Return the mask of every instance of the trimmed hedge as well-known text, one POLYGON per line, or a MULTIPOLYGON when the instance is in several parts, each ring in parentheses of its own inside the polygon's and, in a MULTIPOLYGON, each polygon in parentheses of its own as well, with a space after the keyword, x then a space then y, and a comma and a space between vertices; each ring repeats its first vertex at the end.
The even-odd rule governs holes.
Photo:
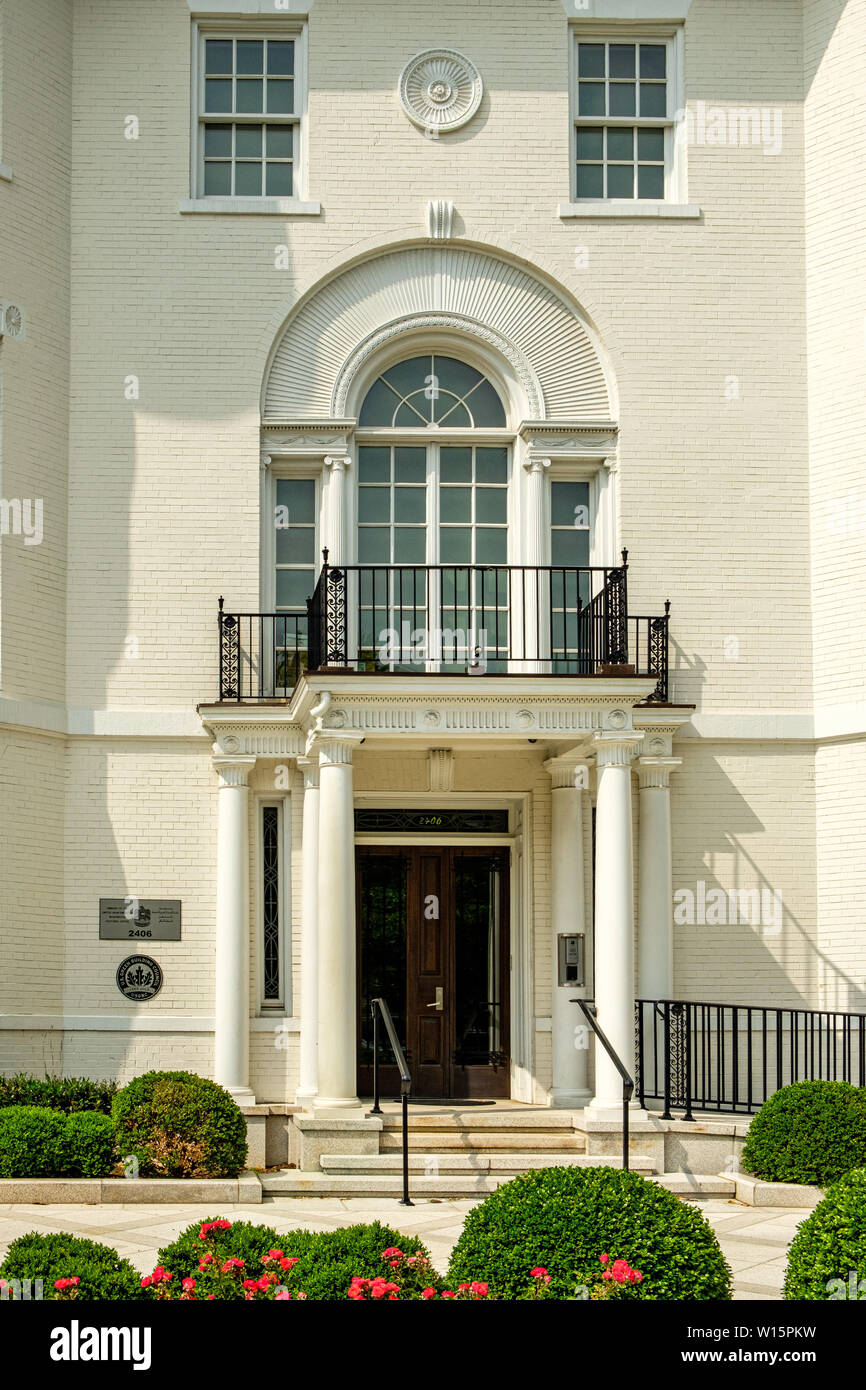
POLYGON ((0 1110, 0 1178, 31 1178, 73 1176, 100 1177, 110 1174, 115 1159, 114 1128, 110 1117, 94 1112, 75 1112, 68 1115, 50 1108, 19 1105, 0 1110))
POLYGON ((804 1081, 780 1089, 767 1099, 751 1123, 742 1155, 742 1163, 746 1171, 763 1180, 828 1186, 854 1169, 866 1166, 866 1090, 841 1081, 804 1081))
POLYGON ((633 1173, 609 1168, 588 1169, 562 1167, 530 1172, 506 1183, 469 1213, 450 1260, 449 1288, 471 1279, 489 1283, 491 1295, 509 1300, 528 1296, 533 1282, 528 1272, 540 1265, 551 1275, 550 1292, 556 1299, 574 1297, 576 1287, 596 1280, 601 1254, 626 1261, 643 1275, 642 1282, 627 1287, 622 1296, 639 1299, 691 1301, 730 1300, 731 1274, 712 1229, 697 1208, 683 1202, 658 1185, 633 1173))
POLYGON ((344 1301, 353 1277, 371 1278, 391 1272, 382 1258, 382 1251, 394 1246, 410 1255, 419 1251, 429 1260, 429 1253, 417 1237, 407 1237, 379 1223, 363 1224, 323 1233, 299 1230, 281 1234, 269 1227, 234 1221, 228 1230, 214 1231, 206 1241, 199 1238, 202 1225, 220 1218, 209 1217, 190 1226, 172 1243, 160 1250, 157 1263, 173 1274, 176 1280, 198 1276, 199 1259, 210 1250, 222 1264, 230 1258, 243 1259, 247 1278, 258 1278, 263 1272, 262 1258, 273 1248, 282 1250, 285 1256, 298 1260, 294 1267, 279 1277, 294 1298, 301 1291, 311 1300, 344 1301))
POLYGON ((228 1092, 212 1081, 186 1071, 148 1072, 130 1082, 115 1096, 112 1107, 118 1150, 122 1158, 133 1155, 138 1159, 140 1176, 192 1177, 199 1178, 236 1177, 244 1167, 247 1151, 246 1125, 243 1114, 228 1092))
POLYGON ((834 1184, 814 1211, 800 1226, 789 1251, 783 1298, 792 1301, 809 1301, 866 1300, 866 1167, 851 1172, 834 1184))
POLYGON ((65 1078, 50 1076, 40 1079, 20 1073, 10 1078, 0 1076, 0 1107, 15 1106, 39 1106, 69 1113, 85 1111, 110 1114, 112 1101, 117 1091, 117 1084, 113 1081, 94 1081, 84 1078, 65 1078))
POLYGON ((64 1144, 64 1172, 70 1176, 103 1177, 110 1173, 115 1162, 116 1152, 113 1120, 109 1116, 96 1112, 81 1111, 67 1115, 65 1119, 64 1144))
POLYGON ((66 1144, 66 1118, 62 1113, 43 1107, 21 1105, 0 1110, 0 1178, 58 1176, 64 1173, 67 1155, 66 1144))
POLYGON ((122 1259, 114 1249, 96 1242, 67 1234, 47 1234, 29 1233, 13 1241, 0 1268, 0 1277, 8 1281, 42 1278, 44 1282, 43 1297, 48 1300, 54 1297, 54 1280, 79 1276, 78 1295, 80 1299, 105 1301, 140 1300, 146 1296, 140 1285, 140 1276, 127 1259, 122 1259))

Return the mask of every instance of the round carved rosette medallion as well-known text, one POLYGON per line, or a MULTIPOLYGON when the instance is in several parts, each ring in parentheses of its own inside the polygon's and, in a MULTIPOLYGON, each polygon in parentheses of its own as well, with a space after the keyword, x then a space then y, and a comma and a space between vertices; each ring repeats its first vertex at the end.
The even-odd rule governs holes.
POLYGON ((479 72, 469 59, 454 50, 440 49, 418 54, 407 63, 401 74, 398 88, 400 102, 407 116, 417 125, 432 133, 446 132, 458 129, 469 121, 478 109, 484 90, 479 72))

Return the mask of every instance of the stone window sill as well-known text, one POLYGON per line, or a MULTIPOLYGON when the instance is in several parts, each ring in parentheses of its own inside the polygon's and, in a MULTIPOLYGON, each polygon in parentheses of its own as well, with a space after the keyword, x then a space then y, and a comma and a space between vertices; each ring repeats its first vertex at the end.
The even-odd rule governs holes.
POLYGON ((562 220, 584 218, 620 218, 697 219, 701 217, 701 209, 698 205, 669 203, 652 201, 621 202, 602 200, 588 200, 582 202, 559 204, 558 215, 562 220))
POLYGON ((10 182, 13 180, 13 171, 12 167, 4 163, 0 162, 0 180, 10 182))
POLYGON ((179 213, 184 214, 235 215, 298 216, 317 216, 321 214, 321 204, 317 202, 304 202, 296 199, 271 197, 250 198, 203 197, 192 199, 182 200, 179 206, 179 213))

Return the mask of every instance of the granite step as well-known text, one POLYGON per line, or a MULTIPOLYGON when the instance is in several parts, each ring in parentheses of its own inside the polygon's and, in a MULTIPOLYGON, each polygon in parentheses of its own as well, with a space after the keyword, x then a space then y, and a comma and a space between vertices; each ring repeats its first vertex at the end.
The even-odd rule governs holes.
MULTIPOLYGON (((492 1130, 439 1131, 434 1132, 409 1129, 409 1150, 436 1151, 528 1151, 581 1153, 585 1151, 585 1138, 573 1131, 554 1133, 516 1129, 504 1131, 492 1130)), ((402 1150, 402 1136, 399 1130, 382 1130, 380 1137, 380 1152, 402 1150)))
MULTIPOLYGON (((471 1173, 516 1175, 534 1169, 559 1166, 584 1167, 620 1166, 622 1161, 576 1153, 542 1154, 529 1152, 477 1153, 433 1152, 424 1154, 409 1152, 409 1172, 430 1176, 471 1173)), ((390 1173, 402 1171, 402 1152, 389 1152, 376 1155, 324 1154, 320 1157, 321 1168, 329 1174, 390 1173)), ((652 1161, 645 1155, 631 1155, 630 1162, 631 1169, 647 1176, 654 1172, 652 1161)))

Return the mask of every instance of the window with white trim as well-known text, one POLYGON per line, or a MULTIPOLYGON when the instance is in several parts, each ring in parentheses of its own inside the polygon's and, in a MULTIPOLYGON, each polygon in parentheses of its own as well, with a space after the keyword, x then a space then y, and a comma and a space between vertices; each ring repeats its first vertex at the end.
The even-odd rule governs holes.
POLYGON ((199 31, 197 90, 197 137, 195 195, 201 197, 240 198, 299 198, 304 104, 301 32, 261 33, 255 30, 234 33, 199 31))
POLYGON ((574 154, 573 194, 575 201, 677 200, 680 175, 677 166, 676 117, 680 87, 680 37, 644 36, 605 38, 578 31, 574 36, 573 86, 574 154))

